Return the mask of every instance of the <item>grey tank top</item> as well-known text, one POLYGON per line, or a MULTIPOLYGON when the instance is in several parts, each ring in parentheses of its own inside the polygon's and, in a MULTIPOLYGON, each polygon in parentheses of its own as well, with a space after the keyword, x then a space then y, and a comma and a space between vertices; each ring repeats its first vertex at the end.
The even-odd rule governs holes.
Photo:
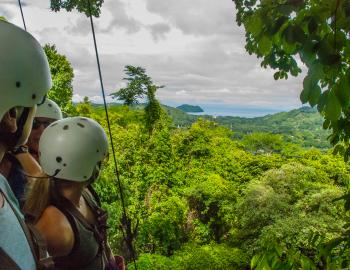
MULTIPOLYGON (((84 223, 80 219, 76 217, 75 211, 71 211, 67 209, 67 207, 58 206, 54 204, 67 218, 73 230, 75 238, 74 245, 71 251, 68 255, 62 257, 58 257, 54 258, 55 266, 56 268, 64 270, 104 270, 108 264, 103 245, 101 245, 99 237, 97 227, 92 227, 92 225, 87 226, 85 222, 84 223)), ((93 212, 95 208, 89 205, 93 212)), ((70 203, 69 201, 65 203, 70 203)))

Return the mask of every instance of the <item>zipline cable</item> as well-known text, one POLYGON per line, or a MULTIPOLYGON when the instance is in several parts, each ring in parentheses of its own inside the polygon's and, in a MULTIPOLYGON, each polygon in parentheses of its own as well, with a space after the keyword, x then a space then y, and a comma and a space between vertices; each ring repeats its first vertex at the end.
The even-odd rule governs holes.
POLYGON ((93 21, 91 13, 90 0, 88 0, 89 6, 90 21, 93 37, 95 51, 98 70, 101 88, 103 98, 104 106, 105 113, 108 127, 109 134, 111 145, 113 156, 114 163, 115 167, 115 171, 117 178, 118 182, 118 186, 120 190, 122 206, 123 207, 123 211, 126 212, 125 204, 124 201, 124 197, 122 189, 120 180, 118 167, 116 158, 115 151, 110 124, 108 111, 103 82, 101 70, 100 65, 98 50, 96 40, 93 21))
POLYGON ((21 0, 18 0, 18 2, 20 9, 21 14, 24 27, 25 31, 27 31, 27 30, 26 26, 23 12, 22 7, 21 0))
MULTIPOLYGON (((119 171, 115 151, 113 140, 112 133, 110 125, 108 110, 107 105, 105 92, 104 87, 100 63, 98 50, 92 15, 91 3, 90 0, 87 0, 88 4, 88 8, 91 27, 93 38, 96 58, 100 82, 104 105, 104 108, 107 122, 110 140, 115 168, 115 172, 119 189, 122 206, 123 212, 123 220, 127 225, 128 221, 125 204, 123 189, 121 184, 119 171)), ((132 238, 131 240, 131 244, 130 248, 127 242, 127 244, 133 260, 135 269, 137 270, 135 251, 133 246, 132 243, 132 238)), ((129 239, 125 239, 126 241, 129 239)), ((123 234, 124 236, 124 231, 123 234)))

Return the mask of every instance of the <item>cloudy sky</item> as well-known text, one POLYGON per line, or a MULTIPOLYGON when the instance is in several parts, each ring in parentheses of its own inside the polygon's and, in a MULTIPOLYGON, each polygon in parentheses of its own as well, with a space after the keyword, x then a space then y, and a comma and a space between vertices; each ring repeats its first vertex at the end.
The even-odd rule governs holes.
MULTIPOLYGON (((273 71, 262 69, 257 58, 246 53, 244 47, 244 31, 235 24, 235 7, 232 0, 110 0, 105 0, 100 18, 94 20, 106 93, 111 93, 126 85, 123 81, 123 66, 132 65, 144 67, 155 83, 167 86, 157 91, 157 95, 161 102, 170 105, 179 105, 185 103, 222 108, 259 108, 261 113, 276 110, 287 110, 301 106, 299 95, 301 88, 301 77, 276 82, 273 78, 273 71)), ((88 18, 74 11, 69 13, 63 11, 56 13, 49 11, 49 0, 22 0, 24 14, 28 30, 43 44, 47 43, 55 44, 59 52, 67 56, 74 69, 74 98, 77 102, 87 95, 95 102, 101 101, 100 90, 92 37, 88 18)), ((23 27, 17 0, 0 0, 0 16, 5 16, 10 22, 23 27)))

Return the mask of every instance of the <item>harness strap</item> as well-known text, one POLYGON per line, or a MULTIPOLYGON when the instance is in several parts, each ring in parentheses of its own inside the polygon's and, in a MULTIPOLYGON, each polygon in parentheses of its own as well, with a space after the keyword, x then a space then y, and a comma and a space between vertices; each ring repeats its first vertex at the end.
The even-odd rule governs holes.
POLYGON ((32 236, 32 239, 35 244, 36 250, 37 250, 38 264, 38 269, 52 269, 54 265, 53 258, 50 256, 48 256, 46 240, 45 239, 40 232, 36 229, 34 225, 30 224, 27 223, 27 226, 32 236))
MULTIPOLYGON (((96 226, 93 226, 97 234, 97 236, 100 240, 101 244, 102 244, 104 249, 106 249, 107 243, 107 228, 108 230, 107 223, 106 225, 108 216, 107 212, 97 205, 97 201, 92 198, 93 195, 86 191, 84 191, 82 195, 85 200, 90 208, 92 209, 97 219, 97 229, 96 226)), ((89 189, 90 193, 92 189, 94 193, 95 192, 91 186, 91 190, 89 189)), ((92 228, 91 224, 90 225, 92 228)))
MULTIPOLYGON (((97 193, 92 186, 93 185, 89 185, 87 188, 89 192, 90 192, 93 197, 93 198, 99 207, 101 207, 101 202, 99 197, 97 193)), ((88 196, 90 200, 91 199, 90 196, 88 196)))

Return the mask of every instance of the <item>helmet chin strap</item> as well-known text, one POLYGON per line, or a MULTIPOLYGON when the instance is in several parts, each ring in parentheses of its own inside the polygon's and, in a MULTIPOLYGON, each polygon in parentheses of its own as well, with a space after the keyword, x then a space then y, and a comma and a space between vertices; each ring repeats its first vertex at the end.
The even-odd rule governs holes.
POLYGON ((38 106, 42 105, 45 101, 47 97, 47 95, 45 94, 41 102, 36 105, 38 106))
POLYGON ((90 184, 94 183, 97 178, 99 177, 101 168, 101 162, 98 162, 98 165, 97 163, 92 174, 88 181, 89 185, 90 184))
POLYGON ((20 117, 17 121, 17 128, 16 132, 13 133, 0 129, 0 140, 9 148, 7 149, 11 149, 16 146, 19 141, 22 137, 24 128, 27 121, 30 110, 30 108, 24 108, 24 109, 20 117))

